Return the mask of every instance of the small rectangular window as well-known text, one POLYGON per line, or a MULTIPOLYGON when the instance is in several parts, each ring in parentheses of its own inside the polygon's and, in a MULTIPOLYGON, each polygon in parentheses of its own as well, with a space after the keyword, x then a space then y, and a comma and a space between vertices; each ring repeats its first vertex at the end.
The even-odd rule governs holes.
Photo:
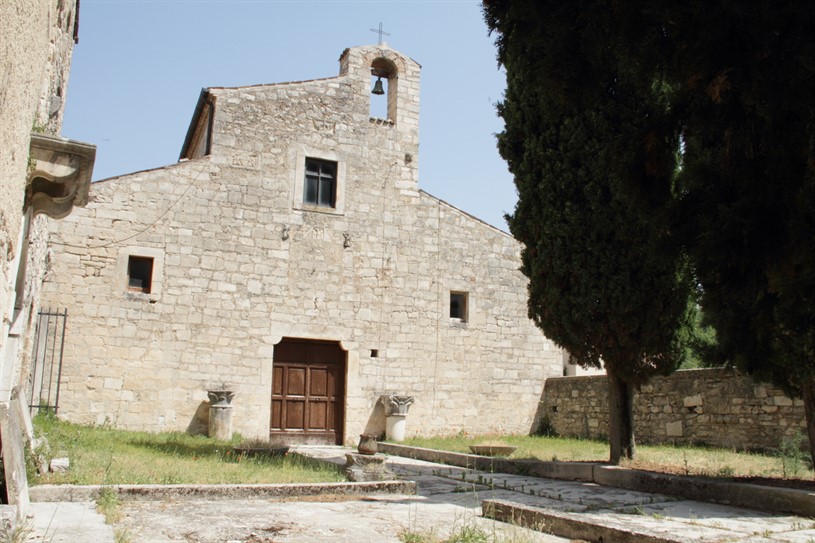
POLYGON ((310 158, 306 158, 305 164, 304 199, 304 203, 324 207, 335 208, 337 177, 337 163, 335 162, 310 158))
POLYGON ((131 291, 146 293, 151 293, 153 268, 154 259, 150 257, 131 256, 128 257, 128 281, 127 288, 131 291))
POLYGON ((455 319, 461 322, 467 322, 467 313, 468 309, 467 306, 468 296, 466 292, 450 292, 450 311, 449 315, 451 319, 455 319))

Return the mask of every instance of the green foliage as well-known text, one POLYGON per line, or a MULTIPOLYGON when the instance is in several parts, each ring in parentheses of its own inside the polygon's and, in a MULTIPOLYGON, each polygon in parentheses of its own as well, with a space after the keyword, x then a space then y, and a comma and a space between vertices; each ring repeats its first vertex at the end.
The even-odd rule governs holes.
POLYGON ((803 434, 799 431, 793 436, 785 436, 782 440, 779 450, 779 456, 781 460, 784 478, 788 477, 797 478, 801 472, 805 470, 806 456, 802 448, 805 438, 803 434))
POLYGON ((498 147, 515 178, 519 201, 513 214, 507 217, 511 232, 523 245, 522 272, 529 277, 529 316, 554 341, 568 350, 573 361, 585 367, 605 367, 610 377, 610 429, 612 462, 618 462, 621 451, 633 456, 633 424, 631 404, 634 389, 655 375, 666 375, 681 366, 690 337, 691 315, 687 306, 691 291, 690 269, 681 253, 672 248, 668 231, 627 196, 631 185, 670 186, 676 171, 680 131, 666 128, 665 85, 642 88, 626 83, 613 57, 614 24, 595 24, 582 3, 528 0, 487 2, 484 9, 489 28, 498 32, 498 59, 507 69, 507 89, 504 101, 497 107, 506 127, 498 137, 498 147))
MULTIPOLYGON (((550 220, 545 198, 528 194, 552 192, 546 170, 535 166, 547 158, 566 161, 563 179, 576 178, 599 163, 607 163, 615 196, 623 202, 614 212, 648 217, 643 226, 666 236, 666 245, 686 253, 700 287, 706 323, 716 328, 716 341, 704 358, 712 363, 731 363, 750 374, 804 397, 811 452, 815 461, 815 100, 815 13, 807 3, 792 0, 744 4, 738 0, 672 3, 594 1, 574 3, 492 0, 484 5, 489 28, 498 31, 499 60, 507 67, 508 91, 500 110, 508 126, 499 145, 519 183, 519 198, 531 200, 539 222, 550 220), (575 117, 565 104, 584 117, 596 113, 619 122, 612 131, 601 131, 583 154, 563 154, 563 140, 581 146, 583 137, 560 127, 575 117), (635 97, 642 107, 629 107, 626 97, 635 97)), ((548 245, 532 249, 558 266, 568 263, 548 245)), ((585 276, 586 260, 575 259, 576 275, 585 276)), ((543 223, 536 232, 531 222, 527 227, 541 237, 550 236, 543 223)), ((576 300, 581 313, 587 300, 576 300)))
POLYGON ((692 297, 689 301, 690 306, 689 310, 691 314, 691 325, 690 340, 685 347, 685 360, 680 368, 685 369, 690 369, 708 367, 716 367, 720 365, 717 356, 714 354, 717 347, 716 334, 715 329, 704 321, 704 317, 702 309, 692 297))
POLYGON ((676 197, 651 208, 670 219, 667 224, 691 256, 702 288, 702 303, 707 321, 717 329, 720 361, 729 361, 748 373, 800 394, 800 385, 815 377, 815 106, 815 15, 806 3, 787 1, 756 3, 745 9, 742 2, 724 1, 711 6, 691 4, 685 10, 658 9, 651 12, 648 36, 669 29, 657 48, 635 36, 625 36, 639 59, 644 48, 653 51, 645 60, 645 67, 668 76, 673 86, 672 105, 675 123, 682 126, 685 145, 684 166, 676 180, 676 197))

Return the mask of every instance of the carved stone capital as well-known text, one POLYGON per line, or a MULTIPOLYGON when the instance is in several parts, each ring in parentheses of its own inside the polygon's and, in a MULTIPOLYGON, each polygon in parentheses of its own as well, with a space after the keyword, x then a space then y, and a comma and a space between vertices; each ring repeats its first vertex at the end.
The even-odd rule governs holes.
POLYGON ((30 207, 34 214, 43 213, 54 219, 59 219, 68 215, 74 206, 83 207, 87 204, 92 172, 95 159, 96 146, 62 138, 40 134, 31 134, 30 149, 31 165, 26 184, 26 207, 30 207))
POLYGON ((211 407, 212 406, 226 406, 230 404, 235 395, 235 391, 223 390, 211 390, 207 392, 211 407))
POLYGON ((409 408, 415 401, 415 397, 411 396, 391 394, 389 395, 382 395, 380 400, 385 408, 386 416, 395 415, 407 415, 409 408))

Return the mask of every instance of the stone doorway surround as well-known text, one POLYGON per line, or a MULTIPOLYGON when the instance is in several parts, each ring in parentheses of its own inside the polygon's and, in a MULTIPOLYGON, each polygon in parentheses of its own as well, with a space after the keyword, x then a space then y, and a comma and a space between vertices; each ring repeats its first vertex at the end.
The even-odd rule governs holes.
POLYGON ((346 353, 337 342, 290 338, 285 338, 274 348, 270 437, 272 441, 288 444, 342 444, 344 434, 346 353))

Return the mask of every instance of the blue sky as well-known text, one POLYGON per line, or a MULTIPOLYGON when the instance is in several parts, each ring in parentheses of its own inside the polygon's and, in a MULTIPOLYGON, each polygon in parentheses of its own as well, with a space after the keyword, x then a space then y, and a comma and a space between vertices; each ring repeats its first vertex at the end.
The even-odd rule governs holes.
POLYGON ((382 22, 386 43, 422 64, 421 99, 420 188, 506 231, 503 214, 514 209, 516 195, 511 176, 496 149, 494 134, 503 128, 494 108, 505 87, 505 76, 497 67, 494 40, 488 35, 478 2, 457 0, 366 1, 194 0, 81 0, 79 44, 75 47, 62 135, 98 145, 93 180, 176 163, 201 87, 248 85, 330 77, 338 74, 338 58, 345 47, 377 43, 378 35, 372 31, 382 22))

